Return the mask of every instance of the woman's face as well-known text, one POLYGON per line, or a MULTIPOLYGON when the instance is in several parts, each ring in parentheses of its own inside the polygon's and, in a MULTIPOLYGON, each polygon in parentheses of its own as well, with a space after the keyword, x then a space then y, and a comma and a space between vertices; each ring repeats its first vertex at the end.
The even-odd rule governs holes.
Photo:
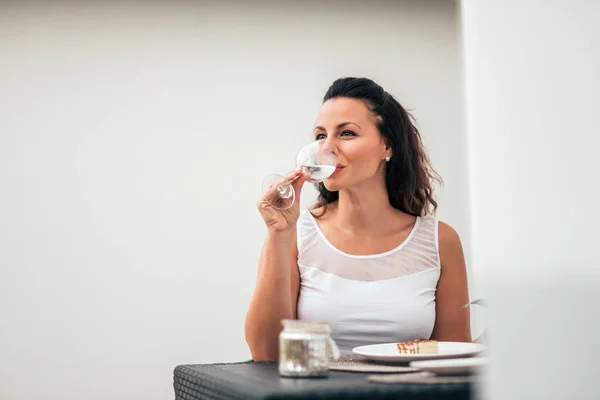
POLYGON ((385 142, 377 127, 376 117, 371 113, 363 101, 350 98, 338 97, 326 101, 322 106, 318 115, 314 132, 314 138, 318 140, 324 139, 337 150, 339 158, 338 167, 332 176, 324 181, 325 187, 330 191, 338 191, 342 189, 349 188, 373 179, 381 179, 385 170, 386 156, 391 156, 391 149, 387 149, 385 142))

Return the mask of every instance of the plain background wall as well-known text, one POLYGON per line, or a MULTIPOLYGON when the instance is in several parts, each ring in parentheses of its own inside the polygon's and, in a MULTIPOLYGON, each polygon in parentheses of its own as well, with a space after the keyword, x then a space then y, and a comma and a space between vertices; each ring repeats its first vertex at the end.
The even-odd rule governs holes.
MULTIPOLYGON (((172 370, 177 364, 243 360, 249 358, 243 332, 244 318, 254 286, 258 258, 265 230, 255 205, 264 175, 293 169, 296 151, 308 141, 321 98, 332 81, 341 76, 366 76, 378 81, 414 113, 434 165, 445 180, 438 217, 454 226, 461 235, 468 257, 470 249, 461 72, 456 5, 450 0, 383 2, 349 5, 337 1, 327 5, 309 4, 159 3, 117 5, 113 3, 2 3, 0 10, 0 338, 0 397, 4 399, 127 398, 163 399, 172 397, 172 370)), ((303 203, 313 200, 314 190, 304 191, 303 203)))
POLYGON ((597 342, 600 332, 599 294, 600 270, 597 200, 600 164, 597 152, 600 147, 598 109, 600 102, 600 3, 596 1, 510 1, 464 0, 462 6, 466 87, 473 260, 490 304, 489 318, 491 355, 490 382, 484 393, 490 399, 599 399, 597 362, 600 352, 597 342))

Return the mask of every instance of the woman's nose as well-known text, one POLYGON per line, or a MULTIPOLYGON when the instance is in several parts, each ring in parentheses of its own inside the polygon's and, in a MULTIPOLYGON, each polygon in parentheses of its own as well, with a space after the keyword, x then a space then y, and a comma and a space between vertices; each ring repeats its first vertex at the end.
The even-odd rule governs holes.
POLYGON ((331 139, 331 137, 330 137, 326 139, 324 146, 325 146, 325 150, 337 156, 339 153, 336 143, 333 141, 336 139, 331 139))

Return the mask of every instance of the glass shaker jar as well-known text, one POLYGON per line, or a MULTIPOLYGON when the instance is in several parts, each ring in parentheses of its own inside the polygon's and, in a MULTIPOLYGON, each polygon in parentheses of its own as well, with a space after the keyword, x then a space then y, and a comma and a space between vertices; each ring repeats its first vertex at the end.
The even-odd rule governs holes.
POLYGON ((280 376, 287 377, 324 377, 328 376, 330 358, 338 359, 341 355, 336 344, 330 336, 331 331, 327 322, 323 321, 289 320, 282 320, 283 329, 279 337, 279 370, 280 376))

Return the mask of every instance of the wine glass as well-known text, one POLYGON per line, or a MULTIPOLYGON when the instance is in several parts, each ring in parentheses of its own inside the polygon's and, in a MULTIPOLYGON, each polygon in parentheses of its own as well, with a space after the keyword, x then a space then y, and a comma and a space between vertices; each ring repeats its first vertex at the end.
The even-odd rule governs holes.
MULTIPOLYGON (((302 167, 310 173, 309 182, 318 183, 328 178, 335 172, 338 161, 337 152, 335 148, 328 142, 327 143, 324 139, 312 142, 301 149, 297 155, 296 160, 297 167, 302 167)), ((281 175, 271 174, 266 177, 263 182, 263 194, 266 201, 273 207, 277 209, 286 209, 292 206, 294 203, 296 195, 292 185, 299 176, 289 181, 281 175)))

